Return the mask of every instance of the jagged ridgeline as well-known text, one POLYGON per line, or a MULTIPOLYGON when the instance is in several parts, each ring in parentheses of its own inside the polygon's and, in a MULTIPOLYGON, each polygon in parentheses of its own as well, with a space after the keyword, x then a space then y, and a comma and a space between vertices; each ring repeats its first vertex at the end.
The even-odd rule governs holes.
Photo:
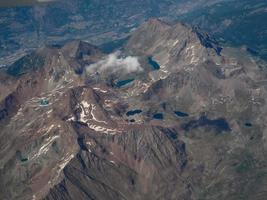
POLYGON ((199 1, 193 0, 181 0, 177 1, 169 0, 153 0, 134 1, 126 0, 122 1, 118 0, 111 0, 101 1, 93 0, 89 1, 85 0, 70 0, 58 1, 40 6, 40 0, 37 7, 34 0, 11 0, 9 1, 1 1, 0 4, 25 5, 25 2, 34 2, 31 7, 17 7, 10 9, 1 9, 0 14, 3 20, 0 23, 1 27, 0 32, 0 44, 2 51, 0 51, 0 64, 9 64, 8 57, 11 53, 20 53, 25 50, 35 48, 45 44, 61 43, 62 44, 74 38, 83 38, 94 44, 102 44, 103 49, 107 51, 121 44, 129 36, 129 32, 137 27, 146 20, 152 17, 160 17, 172 21, 177 20, 201 27, 203 30, 207 31, 228 47, 228 44, 238 47, 245 45, 248 51, 266 60, 266 24, 265 22, 267 17, 265 9, 267 5, 266 0, 245 0, 241 1, 227 0, 203 0, 199 1), (17 22, 15 26, 13 22, 17 22))
POLYGON ((97 199, 102 200, 119 199, 140 200, 147 199, 188 200, 243 199, 264 200, 267 194, 266 159, 266 97, 266 72, 264 67, 258 65, 254 57, 243 50, 226 47, 222 48, 209 35, 182 23, 171 24, 154 18, 146 22, 134 31, 118 52, 103 52, 94 46, 82 41, 73 41, 61 46, 50 46, 41 48, 17 61, 8 68, 6 72, 0 74, 0 199, 12 199, 80 200, 97 199))

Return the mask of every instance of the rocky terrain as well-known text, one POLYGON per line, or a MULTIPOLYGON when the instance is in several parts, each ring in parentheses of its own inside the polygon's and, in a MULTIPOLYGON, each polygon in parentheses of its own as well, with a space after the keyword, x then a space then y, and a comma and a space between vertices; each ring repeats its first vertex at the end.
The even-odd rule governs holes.
POLYGON ((151 19, 136 30, 119 52, 107 55, 94 46, 82 41, 74 41, 61 46, 49 46, 41 48, 15 62, 10 66, 1 70, 0 77, 0 199, 9 200, 45 199, 49 200, 104 199, 128 199, 213 200, 218 199, 239 200, 265 200, 267 193, 267 181, 266 150, 267 146, 266 111, 266 64, 249 55, 243 49, 222 48, 210 36, 182 23, 169 24, 157 19, 151 19))

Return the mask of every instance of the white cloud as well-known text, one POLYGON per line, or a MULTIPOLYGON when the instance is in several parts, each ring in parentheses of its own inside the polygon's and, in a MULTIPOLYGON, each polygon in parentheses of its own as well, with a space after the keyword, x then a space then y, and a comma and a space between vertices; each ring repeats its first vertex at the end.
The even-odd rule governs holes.
POLYGON ((130 56, 126 57, 122 57, 120 51, 117 51, 117 52, 110 54, 104 59, 99 61, 96 63, 89 65, 86 69, 87 72, 89 73, 100 72, 105 71, 118 72, 118 71, 124 73, 138 72, 143 71, 137 57, 130 56))

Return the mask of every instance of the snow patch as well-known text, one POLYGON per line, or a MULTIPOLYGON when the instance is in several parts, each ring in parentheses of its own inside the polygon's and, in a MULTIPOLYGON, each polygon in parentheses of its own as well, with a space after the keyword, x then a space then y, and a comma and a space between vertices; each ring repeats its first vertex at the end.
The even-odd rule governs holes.
POLYGON ((36 158, 37 158, 43 154, 46 154, 49 150, 50 146, 53 142, 54 141, 61 136, 55 135, 57 136, 50 137, 46 139, 44 144, 43 145, 39 150, 37 154, 35 154, 32 158, 32 160, 36 158))
POLYGON ((92 104, 91 105, 91 110, 90 115, 91 113, 92 118, 94 121, 107 124, 107 122, 106 121, 98 120, 94 114, 94 111, 96 111, 96 106, 92 104))
POLYGON ((186 50, 186 54, 190 57, 191 57, 190 64, 196 65, 197 63, 198 65, 199 59, 197 56, 197 50, 195 45, 191 45, 193 46, 187 48, 186 50))
POLYGON ((176 46, 179 42, 179 40, 176 40, 173 44, 173 46, 176 46))
POLYGON ((72 121, 75 121, 75 117, 74 116, 69 116, 71 117, 66 120, 68 122, 72 121))
POLYGON ((94 90, 99 91, 103 93, 107 93, 107 91, 100 88, 95 88, 97 87, 93 88, 94 90))
POLYGON ((100 126, 94 125, 89 125, 89 129, 90 128, 97 132, 101 132, 107 134, 114 135, 121 132, 122 131, 120 131, 116 129, 111 129, 100 126))
POLYGON ((80 115, 80 121, 86 123, 87 123, 89 119, 88 120, 88 115, 90 112, 91 118, 90 120, 92 120, 96 122, 107 124, 107 122, 105 121, 100 120, 96 117, 95 113, 97 109, 96 110, 96 105, 92 104, 87 103, 89 102, 83 101, 81 103, 82 107, 82 111, 80 115))

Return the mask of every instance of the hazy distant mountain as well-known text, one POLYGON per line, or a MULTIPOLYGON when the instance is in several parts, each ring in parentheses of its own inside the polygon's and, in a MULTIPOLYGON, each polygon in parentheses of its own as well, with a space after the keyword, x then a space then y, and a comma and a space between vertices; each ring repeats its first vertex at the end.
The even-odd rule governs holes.
POLYGON ((188 1, 182 0, 178 1, 168 0, 160 1, 156 0, 128 1, 110 0, 100 1, 92 0, 88 1, 82 0, 66 0, 44 6, 40 6, 0 10, 0 42, 2 58, 0 60, 1 64, 14 61, 14 57, 22 56, 26 50, 49 43, 61 43, 73 39, 83 39, 95 44, 100 44, 113 41, 113 44, 108 43, 105 47, 106 48, 118 45, 122 43, 122 39, 129 36, 129 32, 151 17, 161 17, 168 21, 183 20, 191 24, 197 24, 204 30, 210 31, 216 37, 222 38, 234 45, 247 45, 251 48, 252 52, 259 50, 259 54, 264 55, 266 45, 264 40, 266 31, 266 26, 264 22, 266 18, 266 14, 265 10, 266 4, 263 0, 255 2, 247 1, 215 0, 192 0, 188 1), (18 54, 7 58, 5 56, 15 52, 18 54), (254 20, 258 20, 257 21, 263 25, 255 25, 254 20), (115 44, 113 40, 118 40, 115 44))
POLYGON ((179 18, 191 24, 197 25, 208 32, 228 45, 240 46, 245 45, 248 47, 248 51, 255 55, 260 55, 262 58, 267 59, 267 42, 266 38, 267 34, 267 2, 260 0, 243 0, 241 1, 227 1, 214 4, 203 8, 199 8, 179 18))

